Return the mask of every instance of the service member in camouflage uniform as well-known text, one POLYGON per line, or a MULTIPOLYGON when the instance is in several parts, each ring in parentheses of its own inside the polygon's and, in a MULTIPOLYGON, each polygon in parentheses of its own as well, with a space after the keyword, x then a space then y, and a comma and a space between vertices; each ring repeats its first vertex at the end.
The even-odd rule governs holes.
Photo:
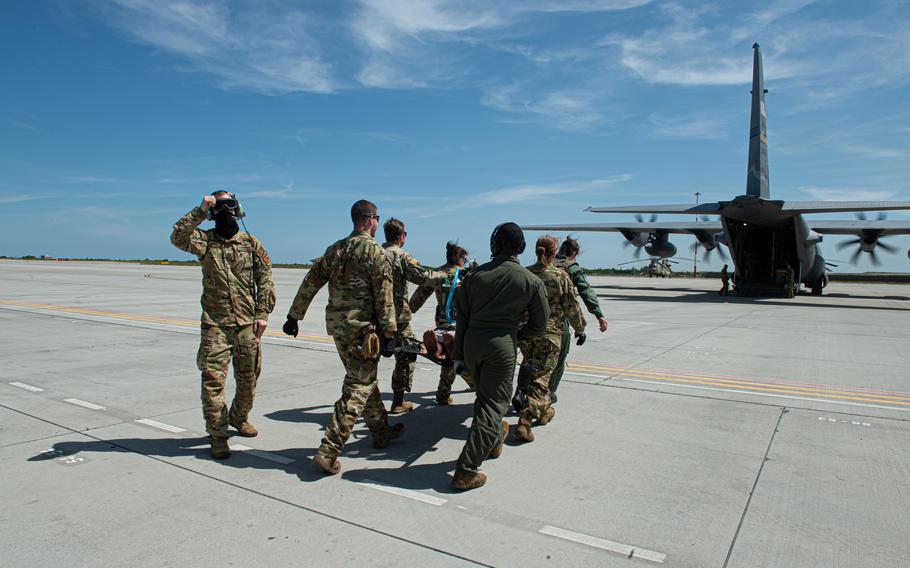
POLYGON ((520 265, 516 257, 524 250, 525 242, 521 228, 514 223, 504 223, 496 228, 491 236, 492 261, 472 270, 456 291, 456 307, 458 314, 454 353, 456 373, 466 365, 475 380, 477 393, 469 436, 457 462, 452 484, 455 488, 465 490, 483 486, 487 476, 478 470, 485 458, 500 456, 509 425, 502 419, 509 405, 516 360, 516 349, 519 340, 527 341, 544 332, 550 314, 542 281, 520 265), (526 325, 519 327, 525 313, 527 317, 526 325))
POLYGON ((202 374, 202 404, 213 457, 223 459, 230 456, 227 426, 232 425, 243 436, 252 437, 257 435, 257 429, 248 421, 261 368, 260 338, 266 329, 268 315, 274 308, 276 297, 271 275, 271 262, 264 247, 255 237, 239 230, 236 217, 244 215, 234 195, 222 190, 205 197, 200 205, 189 212, 174 225, 170 241, 178 248, 196 255, 202 263, 203 282, 201 330, 202 337, 196 363, 202 374), (236 393, 229 412, 225 403, 224 388, 229 365, 233 359, 236 393), (215 228, 204 231, 197 228, 210 214, 215 221, 215 228))
POLYGON ((550 314, 544 334, 520 343, 523 356, 523 367, 529 371, 531 379, 526 398, 515 433, 519 440, 529 442, 535 440, 530 428, 535 420, 541 425, 547 424, 556 414, 550 403, 550 378, 560 356, 560 346, 564 337, 563 322, 568 321, 574 329, 579 345, 585 341, 585 321, 579 309, 574 293, 574 287, 564 269, 557 267, 554 263, 557 245, 556 238, 542 235, 537 241, 535 250, 538 261, 527 269, 543 281, 546 290, 550 314))
MULTIPOLYGON (((393 290, 397 327, 396 343, 417 342, 410 325, 412 315, 407 298, 407 287, 409 282, 419 285, 435 286, 447 278, 448 274, 438 271, 425 269, 408 253, 403 248, 407 235, 404 223, 397 219, 391 218, 383 225, 386 241, 382 246, 389 258, 392 270, 393 290)), ((413 410, 413 404, 404 400, 405 392, 411 392, 416 357, 399 351, 395 356, 396 362, 392 377, 393 401, 390 414, 400 414, 413 410)))
MULTIPOLYGON (((454 299, 452 289, 458 285, 468 253, 465 249, 453 242, 448 242, 446 246, 446 264, 436 268, 447 276, 443 281, 435 285, 428 283, 417 288, 412 295, 409 302, 411 312, 415 312, 421 308, 427 300, 435 293, 437 302, 435 317, 436 330, 455 331, 456 313, 453 304, 454 299)), ((452 399, 450 395, 456 374, 450 361, 446 361, 441 364, 439 381, 436 394, 436 402, 441 405, 452 404, 452 399)), ((461 376, 473 391, 474 383, 469 373, 465 372, 461 376)))
MULTIPOLYGON (((556 257, 556 265, 566 270, 574 286, 575 290, 589 312, 597 318, 599 330, 602 334, 608 327, 608 323, 599 304, 596 292, 590 285, 586 278, 583 268, 577 263, 576 258, 580 250, 578 240, 568 236, 562 243, 556 257)), ((567 319, 563 323, 563 336, 557 365, 550 378, 550 385, 551 403, 555 404, 557 400, 556 391, 563 375, 571 343, 570 326, 567 319)), ((524 405, 524 397, 531 380, 528 370, 522 367, 519 371, 517 392, 513 402, 517 412, 524 405)))
POLYGON ((375 334, 382 334, 387 340, 395 337, 397 329, 394 310, 391 265, 383 249, 374 239, 379 222, 376 205, 362 199, 352 206, 351 213, 354 228, 351 234, 331 245, 307 273, 297 293, 283 328, 285 334, 297 336, 299 320, 303 319, 311 302, 319 290, 328 283, 329 297, 325 315, 327 332, 333 336, 338 354, 346 370, 341 397, 334 405, 334 410, 313 462, 327 474, 338 474, 341 469, 338 457, 358 418, 362 415, 372 435, 374 448, 382 448, 403 432, 403 424, 389 426, 387 413, 380 398, 377 376, 378 351, 371 344, 379 342, 375 334))

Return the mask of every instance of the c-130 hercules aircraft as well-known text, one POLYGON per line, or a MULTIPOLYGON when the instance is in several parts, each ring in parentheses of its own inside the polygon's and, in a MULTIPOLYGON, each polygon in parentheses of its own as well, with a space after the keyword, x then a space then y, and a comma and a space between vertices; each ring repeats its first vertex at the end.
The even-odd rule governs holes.
POLYGON ((723 243, 730 250, 735 269, 735 288, 738 295, 748 296, 793 295, 802 283, 818 296, 828 282, 826 263, 818 246, 824 234, 855 235, 856 239, 840 245, 857 244, 854 260, 863 252, 869 253, 875 263, 875 246, 891 251, 892 247, 878 242, 881 236, 910 233, 910 221, 886 221, 882 214, 877 220, 866 220, 862 212, 910 209, 910 202, 862 201, 845 201, 789 202, 771 199, 769 190, 764 83, 760 48, 757 43, 753 45, 754 53, 750 133, 746 195, 735 196, 731 201, 708 202, 698 205, 685 204, 606 207, 590 207, 585 210, 600 213, 652 213, 652 222, 624 223, 602 224, 525 225, 524 230, 557 231, 618 231, 635 247, 643 248, 652 256, 673 257, 677 248, 667 239, 670 233, 693 234, 708 254, 723 243), (719 215, 720 221, 705 220, 673 222, 656 222, 656 214, 719 215), (806 221, 803 214, 856 212, 859 218, 852 221, 806 221))

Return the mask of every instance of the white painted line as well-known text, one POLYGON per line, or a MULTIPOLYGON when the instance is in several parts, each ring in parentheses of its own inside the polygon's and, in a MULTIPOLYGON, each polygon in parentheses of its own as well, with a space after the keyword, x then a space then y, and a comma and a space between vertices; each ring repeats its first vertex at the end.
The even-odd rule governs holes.
POLYGON ((278 454, 252 448, 240 444, 236 444, 231 448, 235 450, 243 451, 249 454, 266 460, 285 465, 290 464, 295 462, 295 460, 278 454))
POLYGON ((362 485, 385 492, 414 500, 436 506, 440 506, 446 503, 446 499, 441 498, 410 490, 387 485, 367 479, 359 483, 362 485))
POLYGON ((43 392, 44 389, 34 386, 19 382, 11 382, 7 384, 32 392, 43 392))
POLYGON ((623 544, 551 526, 545 526, 538 532, 548 535, 598 548, 623 555, 629 558, 637 558, 652 561, 658 563, 663 563, 666 558, 665 554, 623 544))
POLYGON ((136 422, 170 432, 174 433, 178 433, 186 431, 185 429, 163 423, 154 420, 148 419, 137 419, 136 422))
POLYGON ((105 410, 105 407, 100 405, 74 398, 64 399, 64 401, 75 405, 94 410, 105 410))

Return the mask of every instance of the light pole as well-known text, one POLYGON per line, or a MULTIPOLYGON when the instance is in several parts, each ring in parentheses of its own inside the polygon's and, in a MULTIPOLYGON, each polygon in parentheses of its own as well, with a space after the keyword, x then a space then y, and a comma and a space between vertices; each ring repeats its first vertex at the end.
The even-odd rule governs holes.
MULTIPOLYGON (((697 277, 697 268, 698 246, 699 242, 696 237, 696 240, 693 258, 693 278, 697 277)), ((698 190, 694 193, 695 201, 696 207, 699 203, 699 198, 701 194, 698 190)), ((698 220, 698 216, 696 213, 696 223, 698 220)))

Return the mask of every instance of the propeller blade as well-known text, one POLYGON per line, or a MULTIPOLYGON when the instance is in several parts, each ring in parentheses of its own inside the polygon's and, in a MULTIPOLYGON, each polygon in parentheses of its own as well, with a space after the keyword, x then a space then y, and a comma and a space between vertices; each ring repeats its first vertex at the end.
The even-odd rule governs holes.
POLYGON ((874 266, 880 266, 882 263, 879 259, 875 249, 872 249, 869 254, 870 254, 870 258, 871 262, 874 266))
POLYGON ((641 254, 641 251, 642 247, 635 247, 635 249, 633 253, 633 255, 636 259, 640 258, 641 254))
POLYGON ((887 219, 887 213, 885 212, 879 212, 877 216, 877 220, 882 221, 887 219))
POLYGON ((658 219, 658 215, 656 214, 652 214, 650 220, 650 222, 654 222, 658 219))
POLYGON ((859 258, 862 253, 863 252, 861 248, 857 247, 857 248, 853 254, 850 259, 851 264, 857 264, 859 258))
POLYGON ((866 216, 864 212, 857 212, 855 214, 858 220, 866 220, 866 216))
POLYGON ((835 247, 839 250, 842 250, 852 245, 858 245, 863 241, 858 237, 853 239, 852 239, 838 243, 835 247))
POLYGON ((643 222, 643 216, 640 214, 636 214, 635 217, 636 221, 640 223, 643 222))
POLYGON ((728 256, 727 255, 723 250, 721 246, 717 246, 716 248, 720 257, 723 261, 727 261, 728 260, 728 256))
POLYGON ((880 240, 878 240, 876 248, 881 248, 887 252, 894 254, 900 250, 898 248, 892 245, 887 244, 880 240))

